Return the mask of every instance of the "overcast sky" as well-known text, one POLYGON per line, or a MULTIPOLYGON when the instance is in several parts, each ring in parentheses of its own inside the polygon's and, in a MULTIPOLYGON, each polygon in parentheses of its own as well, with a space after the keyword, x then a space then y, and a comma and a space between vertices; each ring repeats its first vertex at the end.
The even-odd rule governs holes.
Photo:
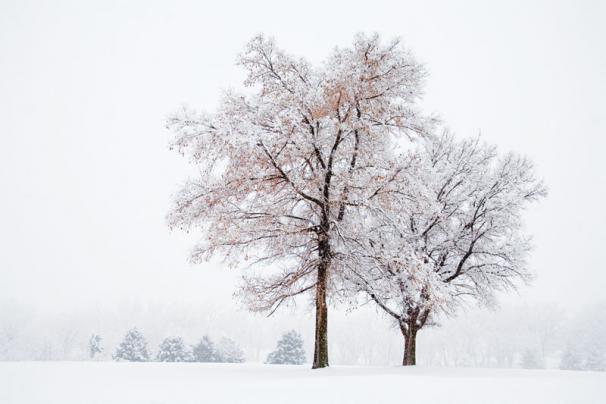
POLYGON ((163 126, 166 116, 182 105, 213 111, 223 88, 240 88, 243 74, 233 63, 247 40, 260 31, 272 36, 289 52, 319 63, 335 45, 348 46, 357 31, 378 32, 388 39, 399 35, 430 71, 424 104, 428 112, 437 112, 458 136, 474 136, 480 132, 485 140, 531 157, 550 190, 550 196, 528 212, 527 230, 534 235, 535 248, 530 263, 538 278, 519 293, 527 302, 553 300, 577 306, 605 297, 606 269, 602 256, 606 237, 606 135, 606 1, 511 1, 503 2, 369 1, 240 2, 112 1, 37 2, 0 0, 0 297, 51 310, 63 310, 90 304, 107 305, 133 299, 145 302, 193 302, 210 297, 230 302, 235 274, 214 266, 189 266, 186 255, 196 236, 169 232, 164 221, 171 195, 190 170, 182 158, 167 148, 170 135, 163 126))

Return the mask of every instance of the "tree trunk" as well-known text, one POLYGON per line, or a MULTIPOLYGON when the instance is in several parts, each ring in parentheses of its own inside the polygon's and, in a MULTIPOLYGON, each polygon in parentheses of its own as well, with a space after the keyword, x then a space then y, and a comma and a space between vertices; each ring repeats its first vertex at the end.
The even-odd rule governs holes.
POLYGON ((402 366, 412 366, 416 365, 416 338, 418 327, 413 323, 409 323, 405 325, 399 325, 404 338, 404 352, 402 366))
POLYGON ((328 359, 327 321, 328 314, 326 297, 327 291, 327 274, 330 264, 330 253, 328 240, 324 237, 322 237, 319 244, 320 263, 318 267, 317 280, 315 289, 316 293, 316 299, 315 303, 316 307, 315 338, 314 356, 312 368, 314 369, 327 367, 329 366, 328 359))

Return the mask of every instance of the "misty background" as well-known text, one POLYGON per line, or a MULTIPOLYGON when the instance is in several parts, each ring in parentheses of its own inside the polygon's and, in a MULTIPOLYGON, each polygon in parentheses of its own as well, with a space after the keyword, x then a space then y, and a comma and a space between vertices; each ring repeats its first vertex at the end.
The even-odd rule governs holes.
MULTIPOLYGON (((517 366, 525 351, 539 352, 547 366, 557 366, 557 356, 570 340, 604 334, 606 274, 601 254, 606 236, 606 165, 602 156, 606 147, 606 54, 604 21, 606 4, 599 1, 467 2, 417 1, 330 2, 308 1, 295 7, 277 1, 228 2, 206 5, 201 2, 106 1, 102 2, 0 1, 0 359, 78 360, 87 358, 86 345, 92 332, 102 335, 107 360, 128 328, 139 326, 154 352, 164 336, 180 335, 191 345, 203 335, 231 337, 241 345, 249 361, 263 361, 281 332, 294 328, 302 333, 311 354, 313 317, 305 299, 270 318, 248 312, 232 295, 242 274, 217 262, 192 267, 186 258, 198 235, 169 232, 164 219, 172 194, 193 169, 177 154, 168 150, 169 133, 164 127, 165 118, 182 105, 213 111, 224 89, 240 89, 244 74, 233 62, 247 40, 260 31, 275 38, 281 48, 319 64, 333 47, 350 45, 355 32, 379 32, 385 40, 398 35, 430 72, 423 104, 426 112, 436 112, 459 137, 481 135, 485 141, 531 157, 550 191, 549 197, 527 212, 526 231, 534 236, 535 247, 529 263, 537 278, 516 293, 500 296, 500 308, 479 310, 470 306, 460 317, 420 333, 418 363, 433 366, 517 366)), ((401 335, 370 304, 352 312, 342 305, 329 312, 330 353, 333 364, 398 364, 401 358, 401 335)))

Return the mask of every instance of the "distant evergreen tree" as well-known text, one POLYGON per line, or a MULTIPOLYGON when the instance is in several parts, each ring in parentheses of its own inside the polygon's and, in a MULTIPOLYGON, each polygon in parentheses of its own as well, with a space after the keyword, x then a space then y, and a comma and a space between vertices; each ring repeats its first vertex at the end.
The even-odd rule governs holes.
POLYGON ((606 370, 606 356, 604 352, 600 348, 597 344, 592 344, 587 347, 585 355, 586 359, 584 365, 584 370, 601 371, 606 370))
POLYGON ((149 360, 149 355, 147 347, 147 342, 143 336, 137 328, 129 330, 113 356, 114 360, 120 360, 136 362, 143 362, 149 360))
POLYGON ((305 352, 303 348, 303 341, 301 336, 297 331, 293 330, 282 335, 277 344, 277 348, 267 356, 266 363, 273 364, 293 364, 297 365, 305 363, 305 352))
POLYGON ((568 344, 565 349, 562 355, 560 365, 560 369, 567 370, 583 370, 583 361, 582 356, 576 346, 572 344, 568 344))
POLYGON ((245 361, 243 352, 241 348, 232 340, 228 338, 222 338, 217 345, 217 349, 219 353, 221 362, 230 363, 241 363, 245 361))
POLYGON ((189 360, 189 354, 186 350, 185 345, 181 337, 171 337, 163 340, 159 347, 159 351, 155 359, 160 362, 184 362, 189 360))
POLYGON ((204 336, 196 345, 192 346, 192 351, 191 360, 195 362, 222 362, 221 354, 215 347, 214 343, 212 341, 208 336, 204 336))
POLYGON ((102 353, 103 349, 102 344, 101 346, 102 338, 97 334, 93 333, 89 339, 88 347, 89 353, 89 358, 94 359, 97 355, 102 353))

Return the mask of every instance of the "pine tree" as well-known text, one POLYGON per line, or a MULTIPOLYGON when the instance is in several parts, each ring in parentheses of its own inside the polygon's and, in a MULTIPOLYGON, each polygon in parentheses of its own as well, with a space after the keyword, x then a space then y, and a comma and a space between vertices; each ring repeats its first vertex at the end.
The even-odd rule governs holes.
POLYGON ((278 342, 276 350, 270 353, 267 358, 266 363, 273 364, 292 364, 299 365, 305 363, 305 352, 303 348, 303 341, 300 334, 297 331, 293 330, 282 335, 282 336, 278 342))
POLYGON ((222 338, 217 345, 217 349, 220 355, 221 362, 230 363, 241 363, 245 361, 244 356, 242 349, 232 340, 228 338, 222 338))
POLYGON ((89 341, 88 347, 89 351, 89 355, 91 359, 94 359, 97 355, 102 353, 103 349, 102 344, 101 346, 102 338, 97 334, 93 333, 90 338, 89 341))
POLYGON ((191 360, 195 362, 222 362, 222 358, 220 352, 216 349, 214 344, 208 336, 204 336, 196 345, 192 346, 192 353, 191 360))
POLYGON ((136 362, 144 362, 149 360, 149 355, 147 347, 147 342, 141 333, 137 328, 133 328, 127 332, 127 333, 117 349, 113 357, 116 360, 120 360, 136 362))
POLYGON ((184 362, 189 360, 189 355, 186 350, 185 345, 181 337, 173 337, 164 339, 159 347, 159 351, 157 355, 156 360, 160 362, 184 362))

